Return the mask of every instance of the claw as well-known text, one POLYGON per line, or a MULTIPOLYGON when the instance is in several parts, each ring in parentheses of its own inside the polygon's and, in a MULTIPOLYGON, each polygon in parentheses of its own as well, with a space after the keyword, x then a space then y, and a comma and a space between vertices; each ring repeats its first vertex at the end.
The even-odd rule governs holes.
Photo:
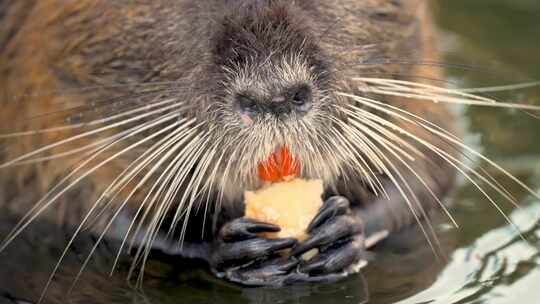
POLYGON ((323 224, 325 222, 337 216, 344 215, 349 209, 350 205, 349 200, 345 198, 340 196, 334 196, 325 201, 323 206, 315 218, 311 222, 308 227, 307 231, 312 232, 316 228, 323 224))
POLYGON ((227 242, 241 241, 249 239, 256 238, 258 233, 267 232, 278 232, 282 229, 280 227, 275 225, 254 220, 245 218, 238 218, 224 225, 220 232, 220 238, 227 242))
POLYGON ((316 279, 324 282, 348 273, 350 269, 360 261, 365 251, 365 242, 363 234, 363 226, 361 218, 351 210, 349 200, 343 197, 335 196, 327 200, 317 215, 309 225, 308 230, 310 237, 302 243, 296 245, 291 252, 291 256, 300 256, 306 252, 316 248, 319 252, 314 257, 301 263, 297 272, 299 274, 304 274, 305 278, 299 275, 297 279, 306 280, 316 279))
POLYGON ((333 218, 323 226, 313 231, 311 237, 296 246, 291 253, 292 256, 298 256, 312 249, 330 245, 340 240, 361 232, 361 228, 349 217, 343 216, 341 217, 333 218))
POLYGON ((297 242, 297 240, 293 238, 273 239, 254 238, 234 243, 225 244, 220 250, 219 256, 221 261, 236 261, 261 259, 269 256, 277 251, 293 247, 297 242))
POLYGON ((308 227, 310 237, 301 244, 295 238, 269 239, 259 236, 265 232, 278 232, 281 227, 245 218, 236 219, 223 226, 216 241, 217 249, 213 251, 212 266, 216 274, 230 281, 250 286, 280 286, 296 283, 321 282, 332 282, 342 279, 350 273, 350 269, 360 261, 364 251, 363 225, 359 216, 352 212, 349 201, 345 197, 336 196, 328 199, 308 227), (318 254, 306 262, 300 256, 313 248, 318 248, 318 254), (292 248, 290 255, 285 258, 276 252, 288 248, 292 248))
POLYGON ((363 237, 356 237, 353 241, 349 242, 342 246, 333 247, 324 252, 320 253, 316 256, 302 265, 299 269, 300 272, 316 275, 334 273, 342 271, 350 265, 352 265, 360 260, 363 252, 363 237))

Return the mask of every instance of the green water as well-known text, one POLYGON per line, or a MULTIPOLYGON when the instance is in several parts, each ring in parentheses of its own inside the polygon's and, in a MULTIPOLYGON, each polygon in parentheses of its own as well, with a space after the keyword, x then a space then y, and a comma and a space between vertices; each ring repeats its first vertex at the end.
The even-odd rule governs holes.
MULTIPOLYGON (((540 303, 540 202, 496 170, 490 169, 481 161, 473 159, 470 164, 484 168, 516 198, 520 209, 504 202, 503 198, 491 189, 487 191, 516 226, 512 226, 486 198, 469 182, 462 178, 456 190, 449 199, 453 202, 451 213, 459 225, 458 230, 447 223, 448 219, 442 218, 437 226, 442 249, 447 255, 446 259, 436 259, 420 232, 413 228, 400 234, 375 250, 373 261, 359 274, 333 285, 297 286, 280 289, 246 289, 227 284, 210 276, 202 270, 181 271, 186 265, 172 265, 154 260, 150 262, 146 276, 144 295, 125 285, 125 275, 122 271, 105 281, 101 275, 91 279, 92 269, 88 269, 89 277, 81 280, 79 290, 89 290, 99 302, 136 303, 363 303, 490 303, 540 303)), ((480 87, 531 81, 540 78, 540 0, 439 0, 437 10, 437 20, 441 29, 440 42, 446 63, 465 65, 448 67, 449 85, 456 87, 480 87)), ((462 107, 455 109, 463 113, 461 122, 468 130, 467 143, 504 167, 511 173, 535 190, 540 192, 540 119, 523 112, 514 110, 462 107)), ((44 269, 38 272, 27 256, 13 255, 10 265, 18 265, 12 271, 33 271, 44 275, 34 280, 44 282, 57 253, 42 254, 44 269)), ((510 102, 528 103, 540 105, 540 88, 488 94, 493 97, 510 102)), ((5 280, 2 284, 18 295, 26 289, 16 280, 5 280)), ((65 290, 67 285, 60 280, 52 285, 51 291, 65 290)), ((2 278, 8 278, 9 270, 3 266, 0 272, 2 278)), ((33 246, 31 241, 19 246, 33 246)))

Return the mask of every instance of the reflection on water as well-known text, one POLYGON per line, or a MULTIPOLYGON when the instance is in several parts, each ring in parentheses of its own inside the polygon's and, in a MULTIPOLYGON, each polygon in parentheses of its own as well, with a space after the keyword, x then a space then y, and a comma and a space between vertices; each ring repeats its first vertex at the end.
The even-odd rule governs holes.
MULTIPOLYGON (((496 172, 490 171, 515 197, 523 209, 516 209, 509 204, 501 203, 502 210, 511 214, 512 222, 520 227, 511 226, 498 211, 470 185, 462 185, 454 199, 456 204, 453 212, 461 226, 456 232, 457 248, 452 254, 451 261, 433 286, 402 303, 416 303, 431 300, 435 303, 519 303, 537 303, 540 298, 540 266, 540 202, 496 172)), ((533 0, 453 0, 449 1, 439 1, 439 23, 447 33, 443 42, 449 62, 463 62, 475 67, 483 67, 474 71, 461 71, 449 68, 450 81, 462 87, 475 87, 522 82, 540 79, 540 57, 532 54, 540 54, 540 40, 532 38, 540 36, 540 2, 533 0)), ((464 110, 469 129, 475 136, 475 142, 484 154, 493 159, 536 190, 540 190, 540 124, 539 119, 518 111, 469 107, 464 110)), ((540 105, 540 88, 535 88, 527 90, 489 94, 501 100, 540 105)), ((492 191, 497 202, 505 202, 492 191)))
MULTIPOLYGON (((503 202, 500 206, 518 227, 513 226, 471 185, 463 182, 452 198, 455 203, 452 212, 460 228, 454 229, 445 224, 439 224, 442 247, 448 254, 448 260, 437 260, 423 239, 422 234, 414 228, 397 235, 375 251, 373 260, 361 274, 333 285, 299 286, 282 289, 246 289, 227 284, 208 275, 204 268, 180 261, 172 261, 158 255, 149 264, 143 295, 124 281, 128 265, 122 265, 118 271, 105 281, 110 266, 99 260, 92 262, 75 289, 73 303, 330 303, 418 303, 537 303, 540 298, 540 203, 495 171, 487 171, 498 179, 522 206, 521 210, 503 202)), ((440 0, 438 4, 438 19, 443 32, 441 39, 447 62, 468 64, 469 69, 452 68, 448 70, 451 85, 462 87, 476 87, 521 82, 540 78, 540 0, 440 0)), ((465 114, 464 124, 470 129, 469 142, 528 184, 540 191, 540 120, 520 111, 472 108, 458 109, 465 114)), ((36 298, 63 248, 47 247, 44 243, 55 244, 54 240, 67 240, 65 232, 51 225, 39 223, 39 236, 30 234, 16 242, 0 255, 0 303, 36 298), (34 290, 37 294, 28 294, 28 290, 34 290)), ((64 303, 65 293, 79 269, 85 251, 95 241, 87 235, 70 251, 61 274, 51 285, 50 303, 64 303)), ((540 105, 540 88, 489 94, 506 101, 535 103, 540 105)), ((104 258, 114 252, 114 242, 99 247, 104 258)), ((503 201, 494 191, 488 192, 498 201, 503 201)))
POLYGON ((512 221, 517 224, 523 235, 516 234, 514 227, 505 226, 491 231, 477 239, 472 245, 455 250, 451 258, 451 262, 447 265, 437 281, 428 289, 399 303, 422 303, 430 301, 430 303, 466 303, 475 301, 489 303, 529 303, 523 297, 530 296, 531 304, 538 300, 539 291, 535 289, 540 281, 540 272, 537 268, 540 261, 540 228, 538 220, 540 216, 540 204, 533 204, 527 208, 515 211, 512 215, 512 221))

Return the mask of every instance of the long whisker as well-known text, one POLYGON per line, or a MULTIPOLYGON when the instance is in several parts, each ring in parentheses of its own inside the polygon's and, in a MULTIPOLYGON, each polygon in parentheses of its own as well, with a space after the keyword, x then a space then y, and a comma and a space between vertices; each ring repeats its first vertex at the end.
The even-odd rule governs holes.
MULTIPOLYGON (((37 210, 46 200, 50 196, 59 189, 68 181, 79 171, 92 161, 98 157, 107 150, 116 144, 128 138, 133 135, 138 133, 137 130, 147 130, 145 129, 141 129, 141 126, 136 126, 130 129, 123 131, 115 136, 115 140, 108 143, 93 150, 87 155, 91 156, 85 160, 81 163, 68 174, 47 192, 27 213, 12 230, 12 233, 9 234, 7 238, 11 237, 11 234, 18 229, 21 223, 25 222, 27 218, 37 210)), ((2 250, 0 247, 0 251, 2 250)))
MULTIPOLYGON (((162 172, 162 173, 155 181, 153 185, 140 205, 128 230, 128 232, 131 231, 133 225, 141 212, 145 209, 133 234, 128 251, 131 251, 135 241, 135 237, 138 236, 146 217, 148 216, 154 205, 162 195, 165 188, 169 183, 169 181, 173 178, 175 173, 182 163, 182 159, 185 157, 184 153, 188 147, 192 146, 192 141, 198 138, 192 136, 197 128, 197 125, 196 127, 186 130, 181 139, 170 151, 172 153, 176 153, 176 151, 181 150, 162 172), (150 201, 147 208, 142 208, 150 201)), ((140 243, 143 244, 146 242, 146 238, 143 238, 140 243)), ((137 260, 132 263, 132 268, 136 266, 137 260)), ((123 242, 125 242, 128 235, 126 232, 126 236, 123 242)))
MULTIPOLYGON (((175 191, 170 191, 168 195, 165 199, 166 205, 169 206, 176 195, 185 178, 189 176, 189 183, 184 187, 182 196, 179 200, 178 206, 173 217, 172 224, 167 234, 168 238, 175 229, 182 211, 183 211, 184 205, 188 199, 188 196, 192 194, 191 191, 194 191, 194 186, 199 184, 202 178, 201 173, 202 168, 209 160, 209 158, 207 146, 209 142, 212 129, 210 129, 206 135, 202 137, 198 148, 193 151, 190 160, 180 169, 179 174, 176 179, 175 184, 171 189, 175 191), (193 173, 188 172, 188 169, 195 167, 193 173)), ((192 201, 188 202, 191 206, 192 201)))
POLYGON ((372 93, 395 96, 417 100, 430 100, 436 102, 456 103, 458 104, 475 105, 496 107, 540 111, 540 106, 524 104, 499 102, 491 98, 471 94, 458 90, 448 89, 421 83, 390 79, 370 78, 354 78, 352 79, 367 84, 365 87, 361 86, 359 90, 372 93), (377 86, 378 85, 383 85, 383 87, 377 86))
MULTIPOLYGON (((418 213, 414 207, 410 197, 406 192, 408 192, 418 205, 419 203, 417 197, 410 187, 408 183, 401 173, 391 160, 375 145, 373 141, 366 138, 363 142, 365 142, 369 148, 374 152, 369 154, 372 156, 379 156, 381 161, 380 165, 382 170, 403 198, 412 214, 426 238, 426 240, 434 253, 439 256, 438 252, 423 224, 418 213), (407 191, 401 186, 402 182, 407 191)), ((361 136, 361 132, 354 132, 361 136)), ((358 149, 363 149, 360 145, 358 149)), ((364 132, 368 131, 364 128, 364 132)), ((424 211, 420 208, 422 213, 424 211)))
POLYGON ((142 119, 156 114, 168 111, 181 106, 181 104, 174 104, 169 106, 161 108, 157 110, 152 111, 112 124, 97 129, 73 136, 67 139, 61 140, 52 144, 45 146, 34 151, 23 155, 2 164, 0 164, 0 169, 8 167, 21 161, 38 154, 73 141, 81 139, 92 135, 119 127, 142 119))
POLYGON ((179 190, 179 186, 183 182, 187 175, 188 168, 192 167, 195 158, 194 156, 198 152, 190 153, 195 149, 201 149, 201 137, 197 136, 179 152, 179 160, 175 166, 175 170, 171 171, 168 177, 168 181, 173 180, 173 173, 174 175, 174 180, 173 185, 169 185, 168 189, 164 194, 163 202, 159 206, 157 211, 148 227, 149 227, 145 236, 141 241, 146 244, 146 250, 142 247, 139 248, 133 262, 128 275, 131 276, 134 271, 139 259, 143 257, 143 261, 141 271, 139 278, 139 282, 141 282, 145 264, 144 261, 146 260, 151 248, 154 239, 157 235, 158 229, 164 219, 165 212, 169 209, 174 197, 179 190))
MULTIPOLYGON (((99 164, 95 166, 67 185, 58 193, 49 199, 47 198, 55 192, 63 183, 68 181, 76 172, 90 162, 115 143, 112 143, 85 161, 77 168, 54 187, 22 218, 14 229, 2 243, 0 247, 0 251, 4 250, 6 246, 40 214, 58 199, 62 195, 83 179, 114 159, 132 149, 154 137, 159 132, 154 134, 116 153, 99 164)), ((138 130, 135 130, 124 138, 127 138, 176 118, 177 113, 172 113, 138 127, 138 130)))
MULTIPOLYGON (((443 210, 456 228, 459 228, 459 226, 444 204, 428 185, 425 181, 405 160, 392 150, 399 152, 405 157, 409 155, 398 149, 396 149, 397 147, 381 136, 377 136, 373 139, 383 145, 400 163, 401 163, 410 171, 425 188, 443 210), (393 147, 390 149, 389 145, 393 147)), ((366 111, 360 111, 356 112, 349 112, 353 121, 364 117, 361 121, 375 130, 388 137, 392 133, 387 129, 385 129, 383 125, 379 125, 380 117, 366 111)), ((422 156, 426 156, 425 155, 413 147, 413 149, 422 156)), ((391 140, 395 140, 395 137, 389 137, 391 140)), ((414 162, 414 159, 410 160, 414 162)))
MULTIPOLYGON (((129 273, 130 277, 134 271, 134 267, 138 264, 139 259, 141 265, 137 282, 137 286, 142 286, 145 269, 147 260, 153 247, 153 245, 164 222, 166 213, 170 208, 172 200, 168 200, 165 204, 161 203, 158 208, 151 222, 148 226, 147 232, 143 240, 144 240, 145 247, 140 247, 136 254, 129 273)), ((177 190, 172 191, 168 189, 164 196, 169 196, 171 192, 177 193, 179 191, 177 190)), ((179 186, 174 188, 179 189, 179 186)))
MULTIPOLYGON (((483 188, 478 185, 461 167, 463 167, 511 202, 517 205, 513 200, 513 198, 506 195, 506 192, 500 189, 488 179, 458 159, 457 159, 445 151, 433 145, 413 134, 403 129, 401 133, 423 145, 434 152, 457 170, 475 186, 490 202, 506 220, 509 224, 515 227, 518 232, 519 230, 515 225, 492 198, 487 194, 483 188)), ((426 126, 417 122, 415 122, 392 111, 379 107, 376 103, 369 99, 364 100, 364 98, 356 96, 353 99, 365 105, 370 106, 398 118, 421 126, 425 128, 426 126)), ((385 120, 383 124, 393 125, 393 124, 385 120)), ((427 130, 436 131, 431 128, 426 128, 427 130)), ((452 139, 451 137, 447 137, 447 139, 452 139)), ((535 196, 539 195, 533 192, 535 196)), ((462 146, 467 146, 461 143, 462 146)))
MULTIPOLYGON (((46 208, 56 200, 61 195, 81 180, 112 160, 140 145, 172 129, 178 125, 178 122, 170 125, 151 135, 140 140, 108 158, 91 169, 75 180, 67 186, 58 194, 46 203, 42 208, 42 209, 46 208)), ((54 277, 70 246, 82 228, 97 206, 98 205, 94 204, 81 222, 75 233, 63 252, 59 260, 49 278, 42 293, 38 302, 42 302, 54 277)), ((160 118, 155 125, 168 121, 171 117, 167 118, 160 118)), ((93 249, 96 248, 99 243, 98 241, 93 249)), ((32 218, 29 222, 33 221, 32 218)), ((176 116, 172 115, 170 116, 174 117, 176 116)), ((24 229, 24 225, 21 229, 24 229)))
MULTIPOLYGON (((116 196, 120 194, 125 187, 150 163, 156 159, 162 152, 174 143, 186 133, 186 129, 195 121, 193 120, 189 121, 185 118, 178 121, 179 127, 169 134, 154 144, 146 151, 127 166, 110 184, 102 193, 102 195, 98 198, 97 202, 99 202, 107 197, 111 197, 108 199, 110 203, 115 200, 116 196)), ((156 170, 159 166, 157 163, 150 171, 156 170)), ((134 187, 134 190, 138 189, 141 185, 142 181, 138 186, 134 187)), ((164 161, 164 159, 160 159, 159 165, 164 161)), ((98 219, 101 215, 101 213, 94 218, 98 219)), ((135 191, 134 191, 127 197, 131 197, 135 191)), ((148 173, 147 176, 152 175, 148 173)), ((104 210, 101 212, 105 212, 105 208, 104 210)), ((146 177, 142 179, 145 180, 146 177)))
POLYGON ((157 82, 148 82, 128 83, 124 83, 104 84, 75 87, 58 90, 40 91, 39 93, 25 94, 16 95, 11 98, 16 99, 26 97, 35 97, 60 96, 74 94, 78 94, 82 92, 93 91, 98 89, 115 88, 141 87, 152 86, 177 85, 177 82, 169 81, 161 81, 157 82))
MULTIPOLYGON (((138 188, 148 180, 157 170, 164 163, 177 151, 189 137, 193 130, 194 129, 186 129, 171 135, 176 135, 171 138, 167 138, 166 144, 155 144, 159 148, 156 152, 152 152, 151 157, 155 159, 159 155, 168 148, 166 153, 160 157, 158 162, 153 167, 134 189, 134 190, 138 188)), ((160 183, 161 178, 169 172, 169 169, 173 166, 168 166, 154 183, 151 189, 147 193, 146 197, 141 202, 126 232, 119 249, 111 270, 111 274, 112 276, 129 235, 132 230, 139 215, 144 209, 149 198, 160 183)), ((186 128, 195 121, 194 119, 186 124, 186 128)), ((145 209, 150 211, 151 206, 145 209)))
MULTIPOLYGON (((188 184, 184 186, 182 196, 179 198, 177 207, 173 217, 171 226, 170 226, 166 235, 166 239, 171 239, 173 234, 176 229, 177 224, 181 217, 188 217, 191 206, 193 202, 193 196, 202 179, 202 166, 206 167, 208 162, 210 161, 210 154, 214 154, 210 148, 205 148, 209 140, 208 136, 201 139, 200 148, 193 151, 193 156, 181 170, 186 172, 181 172, 179 175, 178 182, 171 188, 175 190, 169 194, 169 198, 166 200, 167 206, 171 203, 173 198, 177 195, 180 187, 184 183, 185 179, 188 175, 187 168, 193 168, 193 172, 189 174, 189 179, 188 184), (183 206, 188 202, 187 209, 183 206), (189 201, 187 197, 191 197, 189 201), (188 215, 184 216, 186 212, 188 215)), ((184 234, 184 229, 182 229, 180 238, 182 241, 184 234)))
MULTIPOLYGON (((360 147, 357 149, 364 152, 368 156, 370 160, 374 165, 376 170, 380 172, 385 171, 381 168, 384 168, 384 164, 380 158, 377 155, 369 146, 366 142, 367 140, 361 132, 361 130, 365 131, 365 127, 361 125, 357 125, 357 132, 350 131, 353 129, 349 126, 336 119, 335 122, 341 125, 348 135, 351 136, 355 143, 352 145, 360 147)), ((372 185, 374 184, 370 184, 375 190, 380 190, 385 196, 389 198, 384 187, 371 167, 361 157, 361 161, 366 164, 366 165, 369 170, 368 176, 373 176, 377 184, 377 188, 372 185)), ((347 145, 346 141, 342 139, 341 143, 347 145)), ((332 129, 332 133, 336 134, 338 132, 332 129)), ((360 154, 356 153, 353 157, 360 154)), ((357 163, 352 166, 358 166, 357 163)), ((341 137, 336 137, 339 139, 341 137)), ((378 193, 377 191, 373 192, 378 193)))
POLYGON ((207 177, 207 181, 201 190, 203 193, 206 192, 206 200, 203 200, 204 207, 203 222, 201 232, 201 238, 203 237, 206 230, 206 222, 208 213, 208 209, 210 205, 211 194, 213 193, 213 184, 217 176, 218 170, 222 164, 223 159, 225 156, 225 150, 227 149, 223 149, 220 155, 215 162, 213 169, 207 177))
MULTIPOLYGON (((372 177, 377 175, 372 171, 370 166, 365 159, 358 151, 364 151, 368 156, 376 154, 366 145, 363 145, 364 150, 355 149, 352 145, 352 141, 346 139, 343 135, 338 132, 333 128, 328 129, 332 134, 332 135, 343 143, 343 147, 349 154, 349 159, 354 163, 353 165, 361 172, 373 189, 377 189, 373 184, 372 177)), ((371 159, 375 165, 378 169, 380 164, 376 161, 380 158, 378 158, 371 159)), ((363 141, 358 141, 357 144, 363 144, 363 141)))
MULTIPOLYGON (((71 124, 78 124, 73 121, 82 121, 85 116, 91 116, 95 115, 100 111, 107 111, 106 116, 114 115, 128 111, 133 108, 137 107, 141 104, 153 103, 154 101, 143 101, 142 98, 151 97, 155 100, 159 100, 163 95, 170 91, 158 90, 150 91, 136 93, 131 93, 126 95, 118 96, 111 98, 104 98, 96 100, 86 100, 84 104, 77 102, 75 106, 61 108, 59 105, 65 103, 73 102, 73 98, 64 102, 55 102, 55 107, 54 111, 46 112, 42 112, 38 114, 26 117, 19 121, 18 122, 19 125, 29 125, 34 122, 38 122, 43 119, 49 120, 55 117, 71 124)), ((170 90, 173 92, 177 90, 170 90)))
MULTIPOLYGON (((103 239, 115 220, 128 203, 132 197, 137 191, 153 174, 159 167, 167 158, 161 158, 160 160, 139 182, 124 199, 122 203, 117 209, 108 222, 96 242, 96 243, 87 256, 82 265, 70 289, 70 293, 72 291, 87 265, 98 246, 103 239)), ((174 135, 182 134, 182 128, 174 130, 174 135)), ((153 158, 159 156, 159 150, 157 156, 154 152, 153 158)), ((118 256, 119 256, 121 252, 120 250, 118 256)), ((167 145, 170 146, 171 142, 167 145)), ((161 149, 161 153, 162 151, 165 149, 161 149)))
POLYGON ((519 90, 532 88, 540 86, 540 81, 534 81, 532 82, 527 82, 507 85, 495 86, 488 87, 470 88, 463 88, 459 89, 459 91, 472 94, 481 93, 497 92, 510 91, 519 90))
POLYGON ((0 139, 13 138, 18 138, 22 136, 32 136, 40 134, 49 133, 53 133, 62 131, 94 126, 111 122, 123 117, 125 117, 141 112, 146 112, 154 108, 163 106, 167 104, 173 103, 177 103, 179 101, 175 99, 168 99, 163 101, 150 103, 144 105, 136 108, 132 110, 123 111, 119 114, 113 115, 108 115, 107 117, 90 121, 88 122, 72 124, 42 129, 19 132, 0 134, 0 139))
MULTIPOLYGON (((344 93, 339 94, 352 98, 357 101, 374 109, 390 115, 409 123, 416 124, 428 131, 458 146, 459 148, 464 149, 475 156, 481 159, 509 178, 536 198, 540 199, 540 194, 535 191, 509 172, 495 162, 462 142, 454 135, 450 132, 414 114, 399 108, 371 99, 344 93)), ((516 207, 519 207, 515 201, 511 200, 516 207)))
POLYGON ((493 76, 498 75, 497 71, 490 70, 485 68, 485 67, 462 63, 456 63, 439 61, 427 60, 407 60, 388 58, 370 58, 369 60, 365 60, 361 61, 357 64, 366 68, 371 68, 374 66, 376 67, 382 65, 399 65, 422 66, 429 66, 445 68, 451 68, 481 73, 493 76))

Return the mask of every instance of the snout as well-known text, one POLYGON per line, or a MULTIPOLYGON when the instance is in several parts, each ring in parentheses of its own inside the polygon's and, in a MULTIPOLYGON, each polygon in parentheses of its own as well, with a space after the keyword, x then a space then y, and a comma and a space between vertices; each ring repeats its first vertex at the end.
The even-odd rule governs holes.
POLYGON ((266 96, 257 92, 246 91, 239 93, 235 96, 235 107, 244 118, 254 120, 256 116, 263 115, 286 116, 294 113, 297 115, 304 115, 312 108, 313 102, 313 89, 307 84, 298 84, 278 91, 274 94, 269 94, 266 96))

